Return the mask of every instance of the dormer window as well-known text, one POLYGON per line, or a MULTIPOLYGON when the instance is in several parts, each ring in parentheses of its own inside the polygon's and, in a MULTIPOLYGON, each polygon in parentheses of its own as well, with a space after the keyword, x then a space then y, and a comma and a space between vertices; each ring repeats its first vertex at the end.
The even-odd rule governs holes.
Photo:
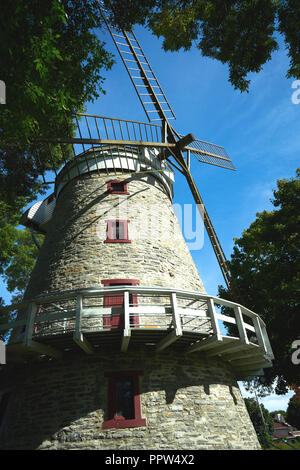
POLYGON ((127 189, 127 183, 123 181, 115 180, 113 181, 111 181, 107 182, 107 192, 111 194, 123 194, 128 195, 129 193, 127 189))

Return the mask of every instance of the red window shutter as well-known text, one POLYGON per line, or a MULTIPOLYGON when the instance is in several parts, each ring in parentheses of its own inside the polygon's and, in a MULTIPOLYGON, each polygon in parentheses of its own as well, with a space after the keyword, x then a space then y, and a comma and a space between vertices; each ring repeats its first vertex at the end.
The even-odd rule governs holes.
POLYGON ((121 371, 119 372, 109 372, 104 375, 109 378, 108 385, 108 420, 102 424, 102 429, 119 428, 126 428, 146 426, 146 420, 141 417, 141 404, 139 388, 139 376, 144 374, 142 371, 121 371), (133 409, 133 416, 130 412, 130 418, 118 414, 118 406, 120 403, 120 399, 118 396, 117 384, 123 380, 121 379, 129 379, 131 383, 131 389, 130 394, 132 402, 131 405, 131 409, 133 409))
POLYGON ((129 240, 128 233, 128 226, 129 220, 123 220, 117 219, 115 220, 107 220, 107 237, 105 241, 103 242, 108 243, 131 243, 131 240, 129 240))

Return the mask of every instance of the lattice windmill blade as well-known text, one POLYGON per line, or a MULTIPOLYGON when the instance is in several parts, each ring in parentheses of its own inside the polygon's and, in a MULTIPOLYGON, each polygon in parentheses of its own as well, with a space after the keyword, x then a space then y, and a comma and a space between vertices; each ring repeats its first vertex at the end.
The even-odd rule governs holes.
MULTIPOLYGON (((170 124, 169 120, 174 119, 175 115, 134 33, 114 30, 109 23, 107 12, 101 7, 102 13, 108 29, 120 55, 149 121, 159 120, 160 125, 84 114, 76 114, 73 118, 74 128, 70 129, 69 135, 52 138, 43 137, 32 139, 36 142, 60 145, 63 158, 65 164, 69 162, 80 172, 78 161, 80 156, 85 159, 88 172, 105 170, 111 172, 113 168, 108 167, 103 149, 109 149, 107 158, 108 162, 113 162, 112 153, 112 147, 117 155, 121 165, 122 172, 128 170, 133 165, 126 163, 129 161, 128 152, 135 151, 137 155, 141 155, 140 148, 149 148, 155 158, 155 171, 169 172, 168 162, 183 173, 189 185, 195 201, 202 215, 207 232, 227 286, 230 282, 230 276, 225 255, 191 173, 190 168, 190 155, 194 155, 197 161, 232 170, 236 170, 223 147, 197 139, 191 134, 182 137, 170 124), (104 168, 98 168, 98 153, 102 151, 104 168), (175 159, 176 163, 170 161, 171 156, 175 159), (186 160, 183 152, 187 153, 186 160)), ((138 157, 135 163, 138 167, 138 171, 149 171, 149 166, 138 157)))
POLYGON ((223 147, 197 139, 191 134, 184 136, 180 135, 169 123, 169 119, 174 119, 175 115, 167 100, 137 39, 133 32, 129 33, 123 31, 114 31, 110 24, 107 11, 103 7, 103 2, 100 2, 102 13, 108 29, 129 75, 149 121, 156 120, 162 121, 162 141, 166 143, 167 147, 159 153, 159 160, 167 159, 172 164, 169 157, 174 157, 176 164, 172 163, 186 178, 196 203, 201 213, 207 232, 227 286, 230 284, 230 273, 227 266, 227 260, 197 187, 190 171, 190 154, 194 155, 197 161, 232 170, 236 170, 223 147), (183 152, 187 151, 187 158, 185 159, 183 152), (146 96, 149 101, 144 101, 146 96), (150 110, 147 106, 151 106, 150 110))
POLYGON ((235 170, 235 168, 224 147, 211 143, 196 139, 189 144, 185 149, 195 156, 199 162, 205 163, 221 167, 226 169, 235 170))
POLYGON ((162 89, 144 52, 133 31, 127 32, 123 30, 117 30, 110 25, 108 18, 107 11, 101 6, 102 14, 109 32, 118 51, 139 98, 143 108, 150 122, 155 121, 167 121, 171 119, 176 119, 175 115, 162 89))

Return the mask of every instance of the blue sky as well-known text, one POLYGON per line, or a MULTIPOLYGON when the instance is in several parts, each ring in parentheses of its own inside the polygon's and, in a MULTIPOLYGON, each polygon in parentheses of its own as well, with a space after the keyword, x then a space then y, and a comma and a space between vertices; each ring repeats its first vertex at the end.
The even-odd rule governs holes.
MULTIPOLYGON (((234 242, 255 219, 257 212, 273 209, 271 200, 278 179, 293 177, 300 164, 300 104, 294 104, 291 98, 295 90, 292 86, 294 80, 285 78, 289 62, 282 39, 278 51, 259 74, 250 74, 251 83, 249 93, 237 92, 228 81, 228 66, 202 56, 195 46, 189 52, 163 52, 162 42, 145 29, 136 26, 135 32, 176 116, 176 121, 171 121, 174 128, 182 134, 192 132, 197 138, 224 146, 238 171, 232 171, 193 161, 192 173, 226 255, 229 259, 234 242)), ((105 88, 108 93, 96 103, 88 106, 88 112, 106 116, 128 119, 147 121, 146 117, 123 65, 115 50, 110 38, 107 33, 104 37, 110 50, 115 53, 117 62, 111 71, 106 74, 105 88)), ((219 284, 225 284, 206 233, 202 250, 191 252, 207 292, 217 296, 219 284)), ((174 204, 192 204, 193 200, 188 187, 181 175, 177 171, 174 192, 174 204)), ((293 391, 284 396, 271 395, 260 400, 268 410, 285 409, 293 391)), ((243 396, 249 396, 241 385, 243 396)))
MULTIPOLYGON (((295 90, 292 86, 294 80, 284 78, 289 64, 282 40, 280 49, 265 66, 262 72, 250 76, 251 82, 249 93, 236 92, 228 81, 228 67, 214 60, 203 58, 195 46, 189 52, 164 52, 161 47, 162 41, 154 37, 145 29, 136 26, 135 31, 147 57, 175 113, 177 119, 171 123, 180 134, 192 132, 197 138, 224 146, 236 168, 235 172, 192 160, 192 173, 226 255, 229 259, 233 246, 233 239, 239 237, 255 218, 257 212, 273 209, 270 200, 278 179, 293 177, 300 162, 300 136, 299 132, 300 104, 293 104, 291 98, 295 90)), ((88 113, 147 122, 146 117, 123 65, 116 51, 108 33, 101 33, 100 37, 107 42, 107 46, 116 56, 116 63, 111 71, 105 73, 104 87, 107 93, 95 103, 86 105, 88 113)), ((217 295, 218 285, 224 282, 209 241, 205 233, 204 245, 201 250, 191 252, 208 294, 217 295)), ((193 200, 187 185, 177 171, 174 192, 174 203, 192 204, 193 200)), ((268 409, 286 408, 290 394, 282 398, 269 397, 269 404, 264 402, 268 409)), ((0 294, 9 299, 2 287, 0 294)))
MULTIPOLYGON (((177 131, 183 134, 191 132, 200 139, 224 146, 237 169, 235 172, 206 164, 200 163, 194 159, 192 163, 192 173, 222 245, 225 254, 229 259, 233 245, 233 239, 239 237, 255 218, 257 212, 273 209, 270 199, 278 179, 293 177, 299 164, 300 142, 299 129, 300 105, 293 104, 291 98, 295 91, 292 87, 293 80, 284 78, 288 65, 288 60, 282 43, 280 51, 274 54, 273 60, 268 63, 260 74, 253 74, 249 93, 241 93, 235 90, 228 81, 228 67, 214 60, 202 57, 196 47, 187 52, 164 52, 161 47, 162 41, 152 36, 150 32, 140 27, 136 27, 135 32, 154 71, 176 115, 176 121, 171 122, 177 131)), ((108 93, 96 102, 87 106, 88 112, 106 116, 137 120, 148 122, 146 117, 120 58, 116 55, 117 62, 111 71, 105 73, 106 79, 104 86, 108 93)), ((224 282, 208 239, 206 235, 202 250, 191 252, 207 291, 212 294, 217 294, 218 285, 224 282)), ((191 204, 193 200, 187 185, 181 176, 177 171, 174 192, 174 203, 191 204)), ((103 36, 110 50, 117 54, 108 33, 103 36)))

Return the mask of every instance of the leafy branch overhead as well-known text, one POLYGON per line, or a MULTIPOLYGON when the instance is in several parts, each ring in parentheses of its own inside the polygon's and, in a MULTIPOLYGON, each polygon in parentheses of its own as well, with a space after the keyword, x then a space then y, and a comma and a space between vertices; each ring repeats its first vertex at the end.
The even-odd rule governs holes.
POLYGON ((300 78, 300 39, 299 35, 300 13, 300 5, 298 0, 184 0, 125 0, 121 2, 117 0, 104 0, 107 7, 112 9, 112 20, 125 29, 129 29, 133 23, 138 23, 146 26, 156 35, 163 38, 163 46, 165 50, 175 51, 180 49, 189 50, 194 43, 203 55, 220 61, 229 66, 229 79, 234 88, 246 92, 249 88, 250 81, 246 76, 251 72, 259 72, 265 63, 271 59, 272 53, 278 49, 278 33, 283 35, 290 60, 290 66, 287 72, 287 77, 300 78))
MULTIPOLYGON (((50 152, 47 145, 34 146, 29 139, 36 136, 51 136, 65 135, 67 129, 72 129, 72 120, 68 117, 71 113, 83 110, 86 102, 96 99, 103 93, 104 71, 112 66, 112 57, 105 49, 104 44, 99 38, 97 32, 103 25, 98 2, 93 0, 56 0, 46 1, 34 0, 27 2, 20 0, 13 0, 1 3, 0 54, 2 66, 0 79, 6 83, 6 104, 0 107, 0 198, 1 202, 0 245, 0 273, 10 276, 8 270, 16 269, 17 250, 21 253, 20 231, 16 229, 23 208, 46 190, 47 186, 42 186, 40 175, 54 168, 61 168, 63 156, 59 147, 50 152)), ((32 263, 26 255, 22 260, 30 267, 32 263)), ((23 281, 25 273, 19 273, 23 281)))

